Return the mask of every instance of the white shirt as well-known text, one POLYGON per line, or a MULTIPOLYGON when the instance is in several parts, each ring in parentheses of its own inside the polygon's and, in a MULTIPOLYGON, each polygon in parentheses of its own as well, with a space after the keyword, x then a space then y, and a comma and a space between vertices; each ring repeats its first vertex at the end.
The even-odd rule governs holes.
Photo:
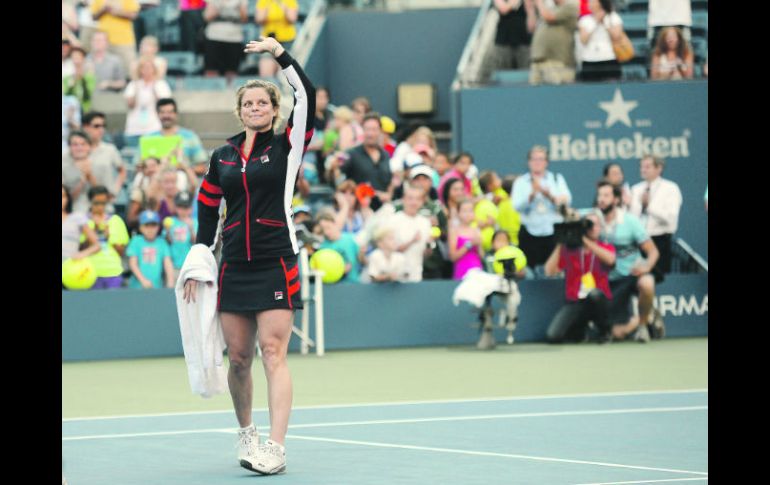
POLYGON ((648 181, 643 181, 634 185, 631 189, 632 196, 630 212, 639 217, 647 232, 651 236, 658 236, 664 234, 673 234, 677 231, 679 215, 682 203, 682 197, 681 192, 677 184, 658 176, 649 186, 650 195, 647 209, 643 214, 641 199, 648 186, 648 181))
POLYGON ((406 269, 406 259, 403 253, 396 252, 392 252, 389 259, 382 250, 376 249, 369 255, 369 262, 367 270, 368 274, 372 277, 372 282, 374 277, 381 277, 387 274, 396 274, 399 281, 404 280, 407 274, 406 269))
POLYGON ((168 83, 164 80, 158 80, 151 84, 146 84, 144 80, 141 79, 130 82, 127 86, 123 96, 127 98, 136 96, 136 103, 133 109, 129 110, 126 117, 125 130, 125 135, 142 135, 161 130, 161 123, 156 111, 156 102, 158 99, 171 97, 172 93, 168 83))
POLYGON ((395 231, 397 245, 400 246, 408 242, 412 241, 416 233, 420 232, 420 241, 410 245, 403 253, 405 257, 407 278, 406 281, 418 282, 422 280, 423 262, 423 257, 426 245, 429 241, 431 228, 430 220, 426 217, 418 214, 412 217, 403 212, 397 212, 387 222, 395 231))
POLYGON ((578 22, 578 27, 593 33, 589 38, 588 43, 581 46, 581 60, 591 62, 606 61, 616 59, 608 29, 611 26, 623 25, 622 19, 615 11, 605 15, 601 26, 597 27, 596 19, 591 15, 584 15, 578 22))
POLYGON ((677 25, 692 26, 691 0, 649 0, 648 22, 648 26, 672 26, 677 25))
POLYGON ((407 154, 413 152, 411 145, 405 141, 399 143, 395 150, 393 155, 389 161, 389 165, 391 173, 402 172, 404 171, 404 159, 406 158, 407 154))

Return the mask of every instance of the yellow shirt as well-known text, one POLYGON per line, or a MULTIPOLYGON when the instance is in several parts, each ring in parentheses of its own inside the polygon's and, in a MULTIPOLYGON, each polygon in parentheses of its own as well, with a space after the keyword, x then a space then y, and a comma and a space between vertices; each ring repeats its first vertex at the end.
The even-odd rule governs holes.
MULTIPOLYGON (((107 33, 110 45, 119 46, 132 46, 136 45, 133 26, 133 21, 107 13, 98 18, 97 28, 107 33)), ((103 8, 106 2, 115 6, 119 6, 123 11, 131 13, 136 13, 140 11, 140 6, 137 0, 94 0, 91 6, 91 13, 94 15, 103 8)))
POLYGON ((293 9, 298 9, 297 0, 257 0, 257 10, 268 9, 266 21, 262 28, 261 35, 265 37, 271 34, 280 42, 286 42, 293 41, 296 36, 296 29, 293 23, 287 21, 281 4, 293 9))

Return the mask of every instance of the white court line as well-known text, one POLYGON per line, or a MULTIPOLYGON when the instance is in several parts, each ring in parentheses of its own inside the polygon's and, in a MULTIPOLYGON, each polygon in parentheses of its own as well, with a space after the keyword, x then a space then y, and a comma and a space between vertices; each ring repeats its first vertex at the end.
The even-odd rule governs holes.
MULTIPOLYGON (((298 406, 291 408, 295 410, 305 410, 386 406, 397 406, 454 403, 492 402, 554 399, 581 398, 623 396, 632 396, 662 394, 708 393, 708 388, 698 389, 662 390, 589 393, 559 394, 543 395, 458 399, 379 402, 369 403, 298 406)), ((232 409, 210 411, 163 413, 135 414, 99 416, 71 418, 63 418, 61 422, 101 420, 137 418, 162 417, 232 413, 232 409)), ((253 411, 268 411, 268 408, 254 408, 253 411)))
POLYGON ((649 480, 639 481, 608 482, 595 483, 585 484, 576 484, 579 485, 610 485, 633 484, 645 484, 650 483, 671 482, 694 481, 706 481, 709 479, 706 477, 698 477, 696 478, 688 478, 666 479, 649 480))
POLYGON ((303 436, 288 434, 287 438, 304 440, 368 446, 438 452, 467 455, 522 459, 529 460, 591 465, 608 467, 677 473, 703 475, 708 475, 704 472, 649 467, 611 463, 587 461, 525 455, 490 452, 483 452, 445 448, 441 448, 407 445, 351 440, 303 436))
MULTIPOLYGON (((417 418, 382 420, 315 423, 289 425, 289 429, 300 429, 330 427, 365 425, 398 424, 450 421, 459 421, 537 417, 600 415, 643 413, 673 412, 707 410, 708 406, 691 406, 687 407, 636 408, 622 409, 596 410, 538 413, 522 413, 464 416, 457 416, 426 418, 417 418)), ((209 428, 209 429, 138 433, 92 435, 61 438, 64 441, 119 438, 155 436, 215 432, 232 432, 235 428, 209 428)))

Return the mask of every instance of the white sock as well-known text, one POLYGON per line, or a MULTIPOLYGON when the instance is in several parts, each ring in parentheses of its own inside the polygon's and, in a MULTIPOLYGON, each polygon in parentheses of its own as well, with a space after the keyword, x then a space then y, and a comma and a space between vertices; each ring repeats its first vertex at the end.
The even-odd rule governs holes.
POLYGON ((239 428, 239 433, 244 433, 254 431, 256 431, 255 425, 253 423, 247 426, 248 427, 239 428))

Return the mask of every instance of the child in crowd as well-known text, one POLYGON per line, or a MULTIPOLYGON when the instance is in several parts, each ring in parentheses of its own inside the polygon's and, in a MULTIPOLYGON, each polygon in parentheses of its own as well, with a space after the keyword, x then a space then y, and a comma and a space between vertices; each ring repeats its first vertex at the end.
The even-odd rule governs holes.
MULTIPOLYGON (((106 208, 110 200, 110 193, 106 186, 97 185, 90 188, 88 194, 91 206, 88 224, 95 231, 102 250, 89 257, 97 273, 97 281, 91 289, 104 289, 121 288, 123 281, 122 275, 124 270, 121 257, 125 252, 129 239, 127 228, 120 216, 108 213, 106 208)), ((81 243, 85 242, 86 238, 82 234, 81 243)))
POLYGON ((404 281, 407 275, 406 268, 406 260, 403 254, 396 251, 397 246, 394 229, 387 225, 377 229, 374 236, 377 247, 369 256, 369 264, 367 270, 372 282, 404 281))
POLYGON ((132 276, 129 281, 129 288, 163 288, 164 273, 166 286, 171 289, 174 285, 174 274, 169 245, 164 239, 158 237, 160 229, 160 218, 157 212, 146 210, 139 215, 139 235, 134 236, 129 243, 127 250, 132 276))
POLYGON ((502 229, 498 229, 494 234, 492 240, 492 246, 489 252, 485 255, 484 262, 485 270, 491 273, 495 273, 494 264, 497 251, 508 246, 513 247, 517 258, 522 258, 522 260, 517 266, 521 267, 522 269, 516 272, 515 275, 517 279, 524 279, 526 275, 526 258, 523 252, 511 242, 508 232, 502 229))
POLYGON ((449 226, 449 244, 450 258, 454 263, 453 279, 457 280, 461 280, 470 269, 477 268, 483 268, 481 257, 481 232, 478 228, 471 225, 474 218, 474 202, 470 199, 463 199, 458 206, 458 226, 449 226))
POLYGON ((174 203, 176 207, 176 216, 168 216, 163 221, 163 232, 162 237, 169 243, 172 262, 174 270, 173 276, 175 281, 189 251, 194 244, 198 228, 198 221, 192 217, 192 197, 188 192, 184 191, 179 193, 175 196, 174 203))
POLYGON ((319 249, 331 248, 341 254, 345 263, 345 274, 341 281, 350 282, 359 282, 360 278, 360 263, 358 257, 359 249, 352 233, 343 233, 335 221, 335 215, 333 211, 325 210, 320 213, 318 217, 318 225, 325 240, 320 244, 319 249))

